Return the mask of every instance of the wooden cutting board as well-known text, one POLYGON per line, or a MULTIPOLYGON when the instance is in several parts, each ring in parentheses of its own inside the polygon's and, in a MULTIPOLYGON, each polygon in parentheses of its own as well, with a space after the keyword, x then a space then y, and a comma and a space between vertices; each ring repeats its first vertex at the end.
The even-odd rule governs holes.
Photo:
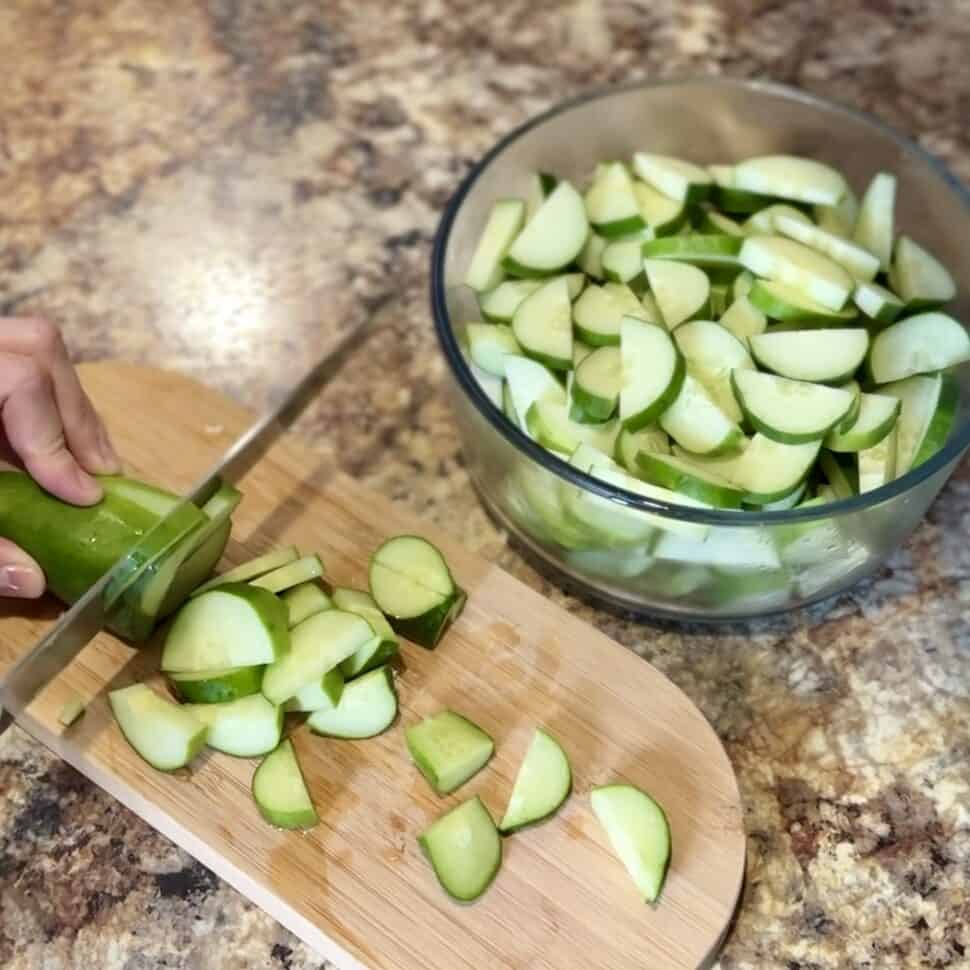
MULTIPOLYGON (((405 643, 398 681, 402 717, 378 739, 354 742, 317 739, 294 721, 293 736, 321 821, 309 834, 279 832, 262 821, 248 792, 255 763, 207 751, 184 773, 169 776, 151 769, 129 748, 107 711, 106 690, 154 675, 158 646, 138 651, 102 634, 33 703, 21 723, 71 764, 205 864, 341 968, 376 970, 571 970, 694 968, 709 962, 729 924, 744 876, 745 840, 736 779, 718 737, 688 698, 650 665, 434 528, 424 525, 346 477, 328 473, 317 456, 293 438, 278 444, 245 481, 227 561, 233 564, 283 542, 320 553, 334 584, 365 586, 368 554, 388 535, 404 531, 426 535, 441 548, 469 597, 465 612, 434 653, 405 643), (474 905, 455 905, 439 888, 415 838, 442 811, 478 793, 496 818, 502 814, 518 765, 536 724, 546 726, 562 743, 574 764, 575 792, 555 821, 506 839, 504 865, 489 892, 474 905), (665 806, 673 830, 672 864, 661 902, 653 908, 642 903, 590 811, 589 788, 618 778, 642 786, 665 806), (438 799, 408 760, 402 728, 446 705, 470 716, 497 740, 495 760, 456 795, 438 799), (74 691, 90 702, 86 715, 68 731, 56 723, 61 704, 74 691)), ((105 363, 82 367, 82 378, 133 474, 177 490, 187 489, 250 420, 245 410, 185 377, 137 366, 105 363)), ((0 672, 36 641, 60 609, 50 603, 0 606, 0 672)))

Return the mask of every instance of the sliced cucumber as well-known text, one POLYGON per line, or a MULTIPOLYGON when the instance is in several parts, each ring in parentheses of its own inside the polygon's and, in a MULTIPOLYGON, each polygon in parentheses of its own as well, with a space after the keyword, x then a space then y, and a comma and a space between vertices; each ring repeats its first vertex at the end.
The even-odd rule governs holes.
POLYGON ((502 281, 502 259, 523 227, 525 216, 525 205, 520 199, 501 199, 494 203, 470 264, 465 279, 467 285, 477 291, 490 290, 502 281))
POLYGON ((724 234, 696 235, 686 236, 673 236, 656 239, 644 242, 642 246, 643 256, 648 259, 674 260, 705 268, 737 265, 737 257, 742 245, 742 239, 738 236, 724 234))
POLYGON ((569 370, 572 366, 573 339, 572 322, 572 305, 569 297, 568 284, 564 277, 559 277, 546 283, 523 301, 516 310, 511 328, 515 339, 526 354, 554 370, 569 370))
POLYGON ((579 444, 585 442, 606 453, 612 452, 620 426, 618 421, 600 422, 598 418, 591 416, 574 400, 570 403, 559 395, 539 399, 532 407, 527 417, 527 425, 530 435, 545 448, 566 455, 570 454, 579 444), (575 421, 574 414, 580 419, 575 421))
POLYGON ((177 696, 183 701, 196 704, 224 703, 259 693, 264 669, 263 665, 247 666, 187 672, 173 672, 168 675, 168 679, 177 696))
POLYGON ((737 450, 744 437, 738 425, 721 410, 701 384, 689 375, 685 375, 679 396, 660 416, 661 427, 679 444, 689 452, 702 455, 718 455, 737 450))
POLYGON ((530 220, 538 211, 542 204, 555 188, 559 180, 555 175, 544 172, 536 172, 530 178, 529 185, 526 195, 526 221, 530 220))
POLYGON ((566 561, 581 573, 594 575, 615 580, 627 580, 640 576, 649 570, 655 562, 649 543, 625 548, 594 548, 570 550, 566 553, 566 561))
POLYGON ((399 536, 386 541, 372 556, 370 567, 370 592, 378 606, 397 632, 413 642, 430 649, 437 645, 446 629, 459 616, 467 595, 455 583, 443 556, 430 542, 418 536, 399 536))
POLYGON ((311 798, 291 740, 287 738, 261 762, 254 774, 252 785, 253 797, 262 816, 271 824, 284 829, 306 829, 315 826, 319 820, 311 798))
POLYGON ((882 172, 875 175, 864 194, 852 235, 855 242, 875 255, 883 271, 889 271, 894 233, 894 216, 896 189, 896 176, 882 172))
POLYGON ((578 258, 577 263, 580 269, 589 277, 596 280, 602 280, 606 278, 602 260, 603 254, 610 242, 606 239, 591 232, 578 258))
POLYGON ((853 395, 849 391, 749 370, 732 371, 732 382, 737 400, 750 423, 760 433, 783 444, 796 445, 821 440, 844 419, 853 403, 853 395))
POLYGON ((787 284, 805 293, 808 298, 831 310, 841 310, 855 286, 852 278, 841 266, 809 247, 786 238, 771 236, 753 236, 744 241, 738 258, 742 265, 756 275, 787 284))
POLYGON ((912 376, 945 369, 970 359, 970 336, 961 324, 951 317, 939 312, 925 312, 896 322, 880 332, 873 340, 868 362, 869 373, 876 384, 894 382, 912 376))
POLYGON ((754 369, 754 364, 743 342, 721 325, 708 321, 696 320, 681 325, 674 333, 675 342, 686 360, 687 371, 704 386, 720 409, 733 421, 741 422, 742 413, 734 397, 730 377, 731 371, 735 369, 754 369))
POLYGON ((842 422, 834 429, 835 433, 843 433, 849 430, 857 421, 861 407, 861 389, 857 381, 851 380, 837 386, 849 392, 853 395, 853 403, 842 422))
POLYGON ((896 424, 901 407, 900 400, 889 395, 861 394, 858 415, 850 427, 843 431, 835 430, 827 435, 824 442, 825 447, 833 451, 842 452, 852 452, 865 450, 874 447, 891 431, 896 424))
POLYGON ((560 182, 517 236, 502 261, 503 268, 512 275, 529 277, 550 275, 568 266, 578 257, 586 242, 589 229, 583 198, 569 182, 564 180, 560 182))
POLYGON ((877 444, 871 448, 858 452, 858 477, 860 494, 877 489, 896 478, 897 434, 895 427, 877 444))
POLYGON ((641 215, 655 237, 670 235, 678 231, 687 222, 687 208, 685 204, 670 198, 644 182, 634 181, 633 190, 641 215))
POLYGON ((658 560, 671 561, 698 566, 721 568, 742 574, 749 574, 777 570, 781 564, 769 531, 758 527, 745 526, 737 527, 718 526, 712 528, 706 537, 700 540, 669 534, 662 536, 654 551, 658 560))
POLYGON ((191 712, 157 695, 146 684, 136 684, 109 692, 109 702, 113 713, 126 740, 143 759, 158 770, 171 771, 186 766, 205 746, 207 728, 191 712))
POLYGON ((865 358, 869 345, 868 333, 861 329, 833 329, 773 332, 756 335, 750 339, 751 352, 759 364, 776 374, 796 380, 834 383, 843 382, 852 377, 865 358))
POLYGON ((161 659, 161 670, 168 672, 190 672, 273 663, 288 652, 290 645, 286 607, 276 596, 264 590, 240 582, 221 586, 189 601, 178 614, 167 635, 161 659))
POLYGON ((655 425, 650 425, 637 431, 632 432, 624 428, 620 432, 617 438, 614 453, 614 459, 630 473, 636 475, 640 474, 638 456, 641 451, 664 454, 670 454, 670 446, 669 437, 662 429, 655 425))
MULTIPOLYGON (((608 345, 618 345, 620 341, 620 322, 624 316, 645 317, 642 305, 629 287, 620 283, 609 282, 602 286, 591 285, 586 288, 573 305, 572 312, 576 336, 585 343, 593 347, 608 345)), ((638 272, 641 265, 638 258, 638 272)))
POLYGON ((193 593, 194 597, 200 595, 227 583, 242 583, 247 582, 273 571, 297 560, 301 554, 295 546, 286 546, 271 551, 254 559, 245 562, 214 578, 197 589, 193 593))
POLYGON ((719 325, 741 341, 746 341, 754 335, 764 332, 767 326, 767 319, 764 313, 753 305, 746 294, 736 295, 734 300, 720 318, 719 325))
POLYGON ((542 285, 542 281, 537 279, 505 280, 494 288, 478 294, 478 302, 483 318, 493 323, 510 323, 517 308, 523 300, 542 285))
POLYGON ((642 451, 638 456, 639 469, 646 480, 660 486, 697 499, 713 507, 728 508, 740 508, 743 492, 729 481, 687 460, 673 456, 642 451))
POLYGON ((481 770, 494 754, 494 742, 483 730, 466 718, 450 710, 443 710, 406 729, 405 733, 408 750, 416 765, 438 795, 446 795, 453 792, 481 770))
POLYGON ((618 406, 623 374, 620 347, 605 346, 599 348, 586 358, 575 371, 571 392, 573 400, 579 404, 589 416, 604 422, 612 417, 618 406))
POLYGON ((750 192, 736 187, 734 183, 734 167, 727 165, 709 165, 708 169, 714 181, 710 200, 720 210, 738 215, 758 212, 776 201, 773 197, 750 192))
POLYGON ((821 441, 795 445, 784 444, 759 433, 754 435, 748 446, 731 469, 731 479, 746 492, 746 501, 753 504, 764 505, 783 498, 799 487, 808 475, 819 453, 821 441))
POLYGON ((945 267, 929 252, 906 236, 900 236, 896 245, 894 259, 889 276, 890 284, 909 309, 914 310, 936 308, 953 299, 957 293, 955 281, 945 267))
POLYGON ((419 844, 429 861, 442 888, 453 898, 462 902, 470 902, 480 897, 488 888, 500 868, 502 857, 502 839, 482 801, 476 796, 444 814, 424 831, 419 838, 419 844))
POLYGON ((312 681, 304 685, 283 705, 283 709, 288 712, 314 712, 322 710, 331 710, 339 704, 345 687, 345 678, 339 666, 327 671, 319 681, 312 681))
POLYGON ((642 180, 669 198, 682 203, 697 203, 703 200, 709 195, 712 185, 711 175, 705 169, 684 160, 664 155, 644 153, 636 153, 633 158, 633 166, 636 173, 642 180))
POLYGON ((819 466, 832 492, 833 500, 846 500, 858 493, 858 476, 855 468, 849 469, 840 462, 837 455, 827 451, 822 451, 819 458, 819 466))
POLYGON ((853 300, 858 308, 869 318, 880 323, 891 323, 897 318, 904 308, 904 304, 894 293, 876 283, 871 282, 858 284, 853 292, 853 300))
POLYGON ((639 238, 615 240, 609 243, 603 251, 602 258, 603 275, 610 281, 620 283, 630 283, 636 281, 643 271, 642 254, 643 241, 639 238))
POLYGON ((703 207, 700 211, 699 228, 702 232, 719 235, 725 235, 741 237, 746 233, 739 223, 725 215, 710 207, 703 207))
POLYGON ((854 192, 847 185, 845 194, 836 206, 814 206, 814 213, 815 219, 820 228, 845 238, 852 238, 855 226, 858 218, 859 202, 854 192))
POLYGON ((261 690, 264 696, 275 705, 282 705, 308 684, 319 683, 327 672, 335 668, 374 638, 374 631, 362 617, 335 608, 315 614, 290 631, 291 646, 288 652, 265 669, 261 690))
POLYGON ((685 364, 670 335, 659 326, 631 317, 624 317, 621 323, 621 338, 622 384, 619 400, 619 418, 628 431, 637 431, 654 422, 657 417, 666 411, 679 395, 685 378, 685 364))
POLYGON ((505 377, 505 363, 508 356, 521 356, 523 352, 512 329, 506 325, 475 323, 467 323, 465 328, 469 347, 469 354, 473 362, 488 373, 500 377, 505 377))
POLYGON ((799 221, 806 225, 812 225, 811 220, 801 210, 789 205, 781 203, 771 205, 757 212, 746 221, 743 227, 746 235, 774 235, 778 232, 775 221, 778 217, 785 216, 792 220, 799 221))
POLYGON ((562 400, 566 400, 565 392, 550 370, 536 361, 525 358, 510 358, 506 364, 506 375, 507 403, 506 413, 511 419, 516 420, 522 431, 529 433, 527 417, 535 402, 540 399, 553 398, 558 394, 562 400))
POLYGON ((777 281, 755 280, 748 295, 749 301, 764 315, 778 321, 797 321, 806 326, 812 325, 833 326, 855 319, 858 315, 854 307, 848 306, 838 311, 832 311, 810 299, 803 291, 789 285, 777 281))
POLYGON ((504 834, 510 834, 526 826, 546 820, 556 813, 568 797, 572 784, 572 775, 569 761, 561 745, 550 735, 538 728, 517 774, 506 812, 498 829, 504 834))
POLYGON ((188 704, 183 708, 207 727, 206 743, 208 747, 236 757, 258 757, 273 751, 280 742, 283 724, 283 710, 269 703, 261 694, 254 694, 236 700, 218 703, 188 704))
POLYGON ((251 581, 251 585, 268 590, 273 593, 281 593, 294 587, 321 577, 324 572, 323 564, 318 555, 309 555, 251 581))
POLYGON ((399 653, 398 638, 370 594, 363 591, 344 588, 336 588, 333 595, 334 606, 339 609, 362 616, 375 632, 374 640, 360 648, 356 653, 342 662, 341 669, 345 677, 352 678, 384 664, 399 653))
POLYGON ((321 586, 315 582, 310 581, 293 587, 287 590, 282 594, 281 598, 288 610, 288 625, 291 629, 315 614, 331 608, 332 604, 331 599, 321 586))
POLYGON ((703 271, 689 264, 663 260, 643 259, 643 266, 650 288, 666 326, 670 331, 689 319, 703 316, 709 307, 710 281, 703 271))
POLYGON ((711 283, 710 296, 711 318, 718 320, 725 313, 730 303, 730 288, 729 284, 715 284, 711 283))
POLYGON ((879 393, 892 396, 900 401, 901 409, 897 424, 897 474, 902 475, 924 462, 945 444, 954 421, 959 391, 955 381, 950 376, 934 375, 913 377, 881 387, 879 393))
POLYGON ((640 231, 646 225, 633 190, 633 182, 625 165, 619 161, 602 165, 585 196, 585 201, 587 216, 594 231, 605 238, 616 238, 640 231))
POLYGON ((743 297, 747 297, 756 278, 747 270, 742 270, 734 280, 732 284, 731 296, 735 301, 743 297))
POLYGON ((398 703, 390 668, 385 665, 374 669, 346 683, 338 705, 331 710, 321 709, 313 712, 307 722, 309 728, 315 733, 330 737, 353 740, 370 738, 378 735, 391 726, 397 714, 398 703))
POLYGON ((615 784, 592 789, 590 797, 592 808, 604 830, 614 851, 626 868, 641 896, 648 902, 655 902, 661 894, 671 856, 671 835, 667 818, 661 806, 647 794, 631 785, 615 784))
POLYGON ((865 282, 872 281, 880 269, 880 259, 863 246, 814 225, 783 214, 774 219, 776 230, 783 235, 818 251, 831 259, 848 271, 855 280, 865 282))
POLYGON ((734 186, 748 191, 815 205, 834 206, 838 204, 846 192, 846 182, 837 170, 811 159, 787 155, 774 155, 747 159, 734 167, 734 186))

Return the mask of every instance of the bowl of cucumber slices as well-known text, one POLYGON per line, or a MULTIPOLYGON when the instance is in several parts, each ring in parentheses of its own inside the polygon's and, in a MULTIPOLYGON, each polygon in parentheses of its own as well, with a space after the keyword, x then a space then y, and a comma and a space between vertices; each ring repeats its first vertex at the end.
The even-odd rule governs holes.
POLYGON ((471 476, 487 508, 561 578, 629 609, 681 618, 722 620, 789 610, 840 592, 877 569, 917 526, 970 443, 970 250, 970 195, 933 157, 870 116, 792 89, 762 82, 700 79, 622 86, 562 104, 511 132, 473 168, 443 215, 433 251, 432 299, 436 331, 452 376, 454 410, 471 476))

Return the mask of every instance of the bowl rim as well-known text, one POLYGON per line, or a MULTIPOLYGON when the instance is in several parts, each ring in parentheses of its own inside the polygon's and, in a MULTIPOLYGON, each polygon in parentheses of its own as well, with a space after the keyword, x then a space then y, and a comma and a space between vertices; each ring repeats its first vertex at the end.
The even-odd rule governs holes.
POLYGON ((455 335, 446 301, 445 256, 458 211, 469 192, 490 163, 514 142, 541 124, 580 105, 636 90, 667 87, 710 86, 734 87, 797 101, 843 115, 876 129, 896 143, 900 150, 926 165, 945 183, 966 210, 970 212, 970 193, 942 162, 885 122, 858 108, 787 85, 754 79, 688 75, 659 80, 643 80, 599 87, 563 101, 526 120, 503 137, 473 165, 447 204, 434 237, 430 283, 432 310, 437 338, 451 372, 482 418, 524 456, 569 483, 608 500, 646 512, 692 522, 726 526, 780 525, 844 515, 872 508, 913 489, 958 458, 970 444, 970 419, 954 431, 943 448, 916 468, 877 489, 849 498, 802 508, 782 510, 748 510, 706 509, 665 502, 614 486, 584 472, 538 444, 512 423, 488 398, 471 371, 455 335))

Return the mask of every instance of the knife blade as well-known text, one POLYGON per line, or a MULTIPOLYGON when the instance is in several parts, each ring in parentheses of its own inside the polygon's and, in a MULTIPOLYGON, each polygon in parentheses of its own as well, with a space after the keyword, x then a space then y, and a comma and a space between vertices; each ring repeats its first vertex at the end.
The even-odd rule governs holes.
MULTIPOLYGON (((289 429, 320 390, 338 374, 349 357, 379 328, 375 323, 379 316, 375 311, 367 320, 344 335, 309 369, 301 380, 273 407, 257 420, 222 455, 161 522, 160 526, 179 515, 184 507, 211 493, 220 481, 234 485, 255 466, 285 431, 289 429)), ((115 578, 125 569, 137 545, 130 550, 64 614, 52 629, 0 679, 0 713, 6 710, 15 715, 23 711, 42 687, 56 676, 103 628, 108 611, 106 593, 115 578)))

